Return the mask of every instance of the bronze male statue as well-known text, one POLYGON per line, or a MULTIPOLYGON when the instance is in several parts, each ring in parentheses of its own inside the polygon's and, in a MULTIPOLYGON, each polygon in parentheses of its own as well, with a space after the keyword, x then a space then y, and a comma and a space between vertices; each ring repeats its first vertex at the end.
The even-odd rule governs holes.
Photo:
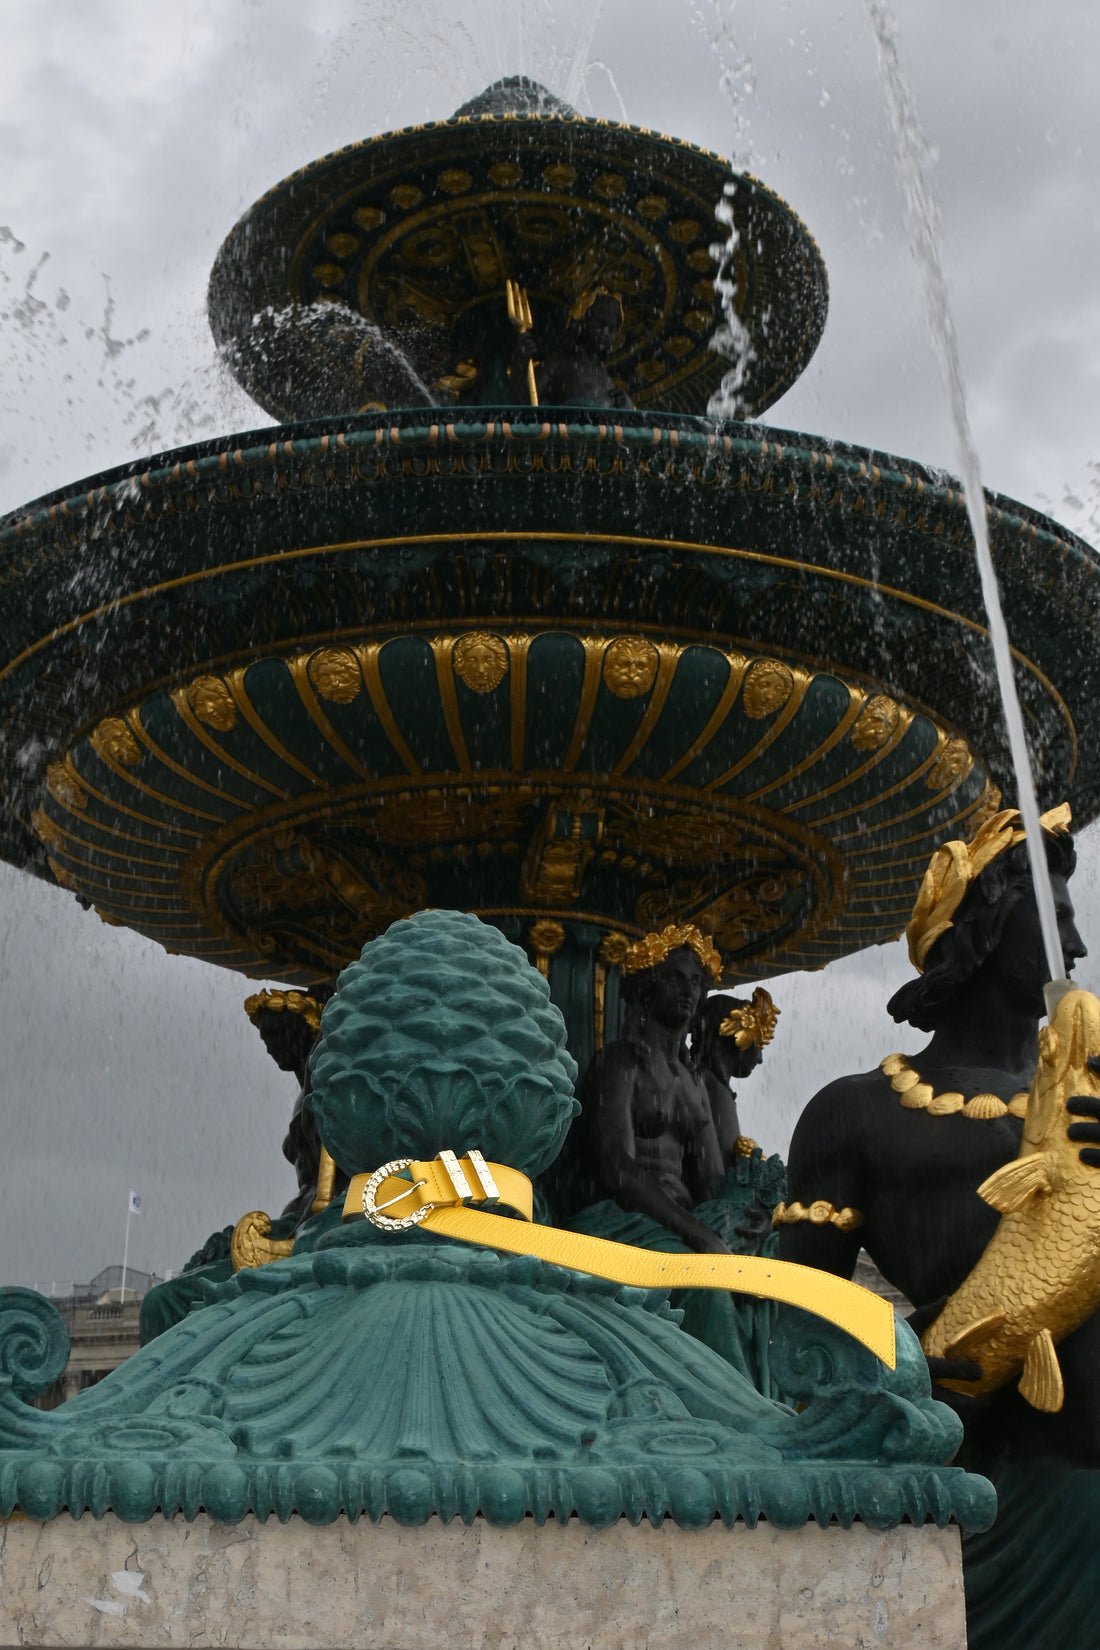
POLYGON ((596 1054, 586 1073, 582 1103, 584 1138, 583 1157, 590 1196, 612 1198, 623 1209, 651 1217, 693 1250, 728 1254, 728 1245, 691 1212, 720 1182, 724 1168, 707 1087, 689 1055, 687 1038, 711 982, 717 983, 721 965, 714 947, 694 926, 670 927, 631 946, 621 962, 624 1017, 621 1037, 596 1054))
MULTIPOLYGON (((810 1101, 796 1126, 788 1162, 789 1199, 775 1211, 781 1257, 851 1276, 861 1246, 916 1306, 915 1327, 923 1328, 978 1261, 1000 1218, 976 1190, 992 1173, 1018 1155, 1027 1093, 1035 1066, 1046 968, 1023 832, 1016 810, 1004 810, 986 821, 968 844, 949 843, 933 858, 907 931, 911 958, 919 972, 887 1005, 893 1017, 933 1036, 918 1054, 889 1053, 876 1070, 831 1082, 810 1101)), ((957 1406, 985 1450, 1011 1438, 1013 1449, 1100 1465, 1100 1314, 1058 1345, 1066 1397, 1060 1412, 1041 1415, 1008 1386, 987 1399, 967 1399, 940 1387, 936 1394, 957 1406)), ((1044 833, 1067 975, 1085 953, 1067 884, 1076 864, 1067 806, 1044 816, 1044 833)), ((1067 1107, 1077 1119, 1066 1130, 1084 1163, 1100 1170, 1100 1101, 1079 1095, 1067 1107)), ((964 1381, 980 1374, 973 1361, 933 1359, 932 1376, 964 1381)))

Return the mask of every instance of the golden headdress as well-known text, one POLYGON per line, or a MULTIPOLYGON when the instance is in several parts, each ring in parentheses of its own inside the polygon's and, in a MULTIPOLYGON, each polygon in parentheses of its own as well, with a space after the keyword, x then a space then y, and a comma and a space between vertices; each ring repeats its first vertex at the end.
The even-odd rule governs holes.
POLYGON ((734 1009, 719 1024, 719 1035, 723 1037, 732 1035, 737 1047, 744 1051, 752 1045, 762 1049, 772 1040, 780 1010, 775 1007, 769 992, 764 987, 756 987, 753 992, 751 1003, 734 1009))
POLYGON ((323 1003, 312 996, 295 990, 284 991, 265 989, 246 998, 244 1008, 253 1024, 257 1024, 257 1017, 262 1011, 287 1012, 301 1016, 315 1035, 319 1030, 323 1003))
POLYGON ((693 925, 668 925, 659 933, 653 931, 631 945, 623 934, 614 933, 607 935, 600 948, 600 956, 603 963, 619 966, 624 976, 656 966, 675 950, 685 948, 692 950, 715 984, 720 981, 722 970, 721 956, 709 938, 693 925))
MULTIPOLYGON (((957 839, 945 843, 933 854, 921 885, 906 931, 910 960, 918 972, 923 972, 925 961, 932 946, 953 924, 953 918, 970 884, 995 857, 1026 840, 1020 814, 1015 808, 1000 811, 986 820, 967 843, 957 839)), ((1070 804, 1066 802, 1042 815, 1041 824, 1044 830, 1052 833, 1069 831, 1071 820, 1070 804)))

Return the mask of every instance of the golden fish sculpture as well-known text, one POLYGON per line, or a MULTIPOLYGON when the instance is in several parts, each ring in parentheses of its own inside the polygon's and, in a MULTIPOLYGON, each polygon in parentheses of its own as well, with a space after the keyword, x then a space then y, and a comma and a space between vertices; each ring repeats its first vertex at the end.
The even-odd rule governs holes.
POLYGON ((977 1360, 983 1371, 980 1381, 943 1380, 942 1385, 976 1395, 997 1390, 1022 1369, 1017 1389, 1034 1408, 1052 1413, 1061 1409, 1065 1393, 1055 1345, 1089 1318, 1100 1303, 1100 1171, 1079 1161, 1080 1146, 1067 1138, 1066 1100, 1077 1094, 1100 1098, 1100 1080, 1088 1069, 1088 1056, 1100 1053, 1100 1002, 1089 992, 1072 989, 1058 1003, 1050 1024, 1039 1032, 1039 1059, 1030 1089, 1019 1156, 995 1172, 978 1189, 979 1195, 1002 1215, 997 1228, 976 1265, 922 1336, 922 1347, 929 1356, 977 1360))

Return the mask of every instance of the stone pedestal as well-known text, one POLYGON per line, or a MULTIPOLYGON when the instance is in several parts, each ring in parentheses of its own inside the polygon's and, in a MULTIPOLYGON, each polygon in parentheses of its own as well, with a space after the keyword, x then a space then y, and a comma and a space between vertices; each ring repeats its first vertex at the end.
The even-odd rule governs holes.
POLYGON ((797 1531, 715 1525, 702 1531, 621 1523, 599 1533, 577 1522, 495 1528, 481 1522, 404 1527, 389 1519, 313 1527, 299 1519, 220 1526, 203 1517, 133 1525, 87 1516, 38 1524, 16 1518, 0 1525, 0 1646, 192 1647, 226 1645, 259 1650, 603 1650, 803 1650, 828 1645, 850 1650, 958 1650, 966 1644, 959 1530, 903 1525, 888 1532, 809 1525, 797 1531))

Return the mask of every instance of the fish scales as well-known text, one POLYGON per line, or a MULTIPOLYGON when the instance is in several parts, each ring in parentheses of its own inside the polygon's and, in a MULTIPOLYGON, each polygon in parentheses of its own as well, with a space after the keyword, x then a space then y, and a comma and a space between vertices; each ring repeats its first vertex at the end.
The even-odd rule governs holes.
POLYGON ((983 1367, 979 1382, 945 1381, 941 1384, 972 1395, 993 1392, 1022 1371, 1018 1389, 1035 1408, 1060 1410, 1064 1395, 1055 1346, 1100 1307, 1100 1171, 1079 1161, 1080 1146, 1067 1138, 1067 1099, 1082 1094, 1100 1098, 1100 1080, 1088 1069, 1088 1057, 1100 1053, 1100 1003, 1091 993, 1073 989, 1059 1001, 1050 1024, 1040 1032, 1040 1055, 1029 1093, 1019 1156, 984 1181, 978 1193, 1002 1214, 996 1230, 978 1262, 921 1338, 929 1356, 974 1359, 983 1367))

